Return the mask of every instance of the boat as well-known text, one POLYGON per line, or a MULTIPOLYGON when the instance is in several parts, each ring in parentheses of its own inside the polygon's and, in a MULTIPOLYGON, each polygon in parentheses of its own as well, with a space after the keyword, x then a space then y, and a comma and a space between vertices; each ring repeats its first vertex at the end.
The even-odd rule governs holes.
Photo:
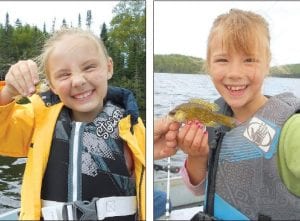
MULTIPOLYGON (((200 196, 194 196, 190 190, 186 187, 180 175, 170 178, 170 200, 172 204, 172 209, 168 217, 167 216, 163 216, 156 220, 189 220, 198 212, 203 210, 203 205, 204 195, 200 196)), ((0 221, 5 220, 18 220, 20 209, 16 209, 0 214, 0 221)), ((168 181, 167 178, 162 178, 154 180, 154 186, 155 190, 158 190, 166 192, 167 190, 167 185, 168 181)))
MULTIPOLYGON (((172 210, 170 212, 169 217, 165 216, 160 217, 158 220, 167 220, 165 219, 174 220, 189 220, 198 212, 203 210, 204 195, 199 196, 195 196, 186 186, 183 181, 181 176, 178 174, 180 167, 171 167, 170 170, 174 176, 170 177, 169 181, 170 185, 170 191, 169 195, 172 206, 172 210)), ((0 214, 0 221, 5 220, 18 220, 20 209, 12 209, 14 210, 0 214)), ((168 178, 158 178, 154 180, 154 189, 162 191, 167 192, 168 178)), ((167 171, 167 167, 155 164, 154 166, 154 170, 159 171, 157 170, 167 171)))
POLYGON ((4 220, 18 220, 19 218, 20 208, 16 209, 14 209, 10 211, 6 212, 2 214, 0 214, 0 219, 1 221, 4 220))
MULTIPOLYGON (((203 211, 204 195, 199 196, 195 196, 186 186, 183 181, 181 176, 170 177, 170 200, 172 205, 172 209, 169 216, 163 216, 156 220, 190 220, 198 211, 203 211)), ((167 188, 168 178, 162 178, 154 180, 154 189, 162 191, 167 192, 167 188)))

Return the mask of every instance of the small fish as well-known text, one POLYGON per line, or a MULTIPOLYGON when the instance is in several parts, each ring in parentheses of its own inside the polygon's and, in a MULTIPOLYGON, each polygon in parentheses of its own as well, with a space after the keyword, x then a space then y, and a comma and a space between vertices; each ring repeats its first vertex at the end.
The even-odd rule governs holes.
POLYGON ((236 122, 237 122, 234 118, 223 115, 215 112, 219 110, 219 106, 217 104, 208 102, 201 99, 195 98, 189 100, 189 102, 181 104, 177 106, 172 110, 169 113, 169 117, 175 121, 180 122, 180 123, 192 120, 197 120, 201 122, 203 124, 210 127, 215 127, 219 125, 223 125, 232 128, 236 126, 236 122))
MULTIPOLYGON (((42 79, 42 81, 41 79, 37 85, 35 85, 36 90, 35 93, 37 94, 45 92, 49 90, 49 87, 46 79, 42 79)), ((21 100, 24 96, 20 95, 15 96, 13 97, 16 101, 17 102, 21 100)))

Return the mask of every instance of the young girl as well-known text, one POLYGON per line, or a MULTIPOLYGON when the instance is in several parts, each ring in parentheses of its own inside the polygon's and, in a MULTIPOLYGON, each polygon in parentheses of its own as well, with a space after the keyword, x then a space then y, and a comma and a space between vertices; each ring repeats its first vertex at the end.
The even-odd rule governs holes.
POLYGON ((47 42, 39 59, 40 71, 46 75, 51 90, 40 94, 35 94, 35 86, 39 81, 38 68, 36 63, 30 60, 20 61, 9 69, 0 92, 0 118, 1 122, 0 137, 0 153, 7 156, 22 157, 28 157, 21 194, 21 210, 20 219, 32 220, 47 219, 67 219, 71 220, 82 219, 128 220, 145 219, 145 128, 138 114, 138 108, 132 93, 126 89, 114 87, 108 87, 108 81, 113 75, 113 61, 108 55, 102 41, 89 32, 78 29, 63 29, 53 35, 47 42), (30 103, 25 105, 16 104, 14 97, 18 95, 29 96, 30 103))
POLYGON ((220 105, 220 112, 234 117, 239 124, 231 130, 225 127, 214 128, 208 128, 208 135, 201 123, 189 123, 178 131, 171 130, 167 133, 169 138, 177 134, 177 144, 188 156, 182 174, 186 183, 195 194, 203 194, 206 186, 206 197, 204 211, 193 218, 197 220, 211 220, 215 219, 230 220, 285 220, 289 219, 300 220, 300 213, 299 144, 298 139, 300 132, 300 116, 294 113, 300 109, 300 100, 290 93, 283 93, 272 97, 262 94, 262 87, 264 79, 269 71, 271 57, 268 25, 264 18, 252 12, 233 9, 227 13, 220 15, 214 22, 208 38, 207 57, 207 69, 216 88, 222 97, 215 102, 220 105))

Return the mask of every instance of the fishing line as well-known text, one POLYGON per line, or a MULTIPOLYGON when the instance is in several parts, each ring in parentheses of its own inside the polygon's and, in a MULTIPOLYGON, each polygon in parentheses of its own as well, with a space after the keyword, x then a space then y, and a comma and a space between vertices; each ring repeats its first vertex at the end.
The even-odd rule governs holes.
MULTIPOLYGON (((168 160, 167 165, 167 192, 166 207, 166 211, 165 215, 167 219, 168 220, 169 220, 170 214, 170 180, 171 164, 171 156, 169 156, 167 160, 168 160)), ((174 105, 173 100, 174 102, 174 97, 173 97, 174 95, 172 94, 172 99, 170 100, 169 111, 171 111, 172 110, 174 105)))
POLYGON ((169 220, 170 214, 170 173, 171 161, 171 157, 168 157, 168 161, 167 166, 168 164, 167 169, 168 167, 167 174, 167 194, 166 207, 166 211, 165 215, 167 219, 168 220, 169 220))

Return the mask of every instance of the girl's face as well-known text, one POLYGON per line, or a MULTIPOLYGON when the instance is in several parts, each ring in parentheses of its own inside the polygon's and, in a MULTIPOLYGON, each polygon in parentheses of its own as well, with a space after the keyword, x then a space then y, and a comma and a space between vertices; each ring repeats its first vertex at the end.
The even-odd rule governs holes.
POLYGON ((55 44, 49 56, 47 66, 49 74, 52 91, 57 94, 63 103, 72 110, 73 119, 77 121, 88 122, 93 120, 103 107, 103 100, 107 92, 107 81, 112 77, 113 69, 112 59, 105 57, 103 50, 100 50, 96 43, 85 37, 73 36, 65 36, 55 44))
POLYGON ((226 51, 222 45, 222 41, 215 37, 211 42, 209 67, 209 71, 213 82, 216 88, 220 94, 234 111, 240 109, 251 108, 251 110, 259 108, 264 98, 262 91, 263 80, 268 72, 268 64, 266 64, 265 60, 256 55, 247 55, 241 52, 235 51, 226 51))

